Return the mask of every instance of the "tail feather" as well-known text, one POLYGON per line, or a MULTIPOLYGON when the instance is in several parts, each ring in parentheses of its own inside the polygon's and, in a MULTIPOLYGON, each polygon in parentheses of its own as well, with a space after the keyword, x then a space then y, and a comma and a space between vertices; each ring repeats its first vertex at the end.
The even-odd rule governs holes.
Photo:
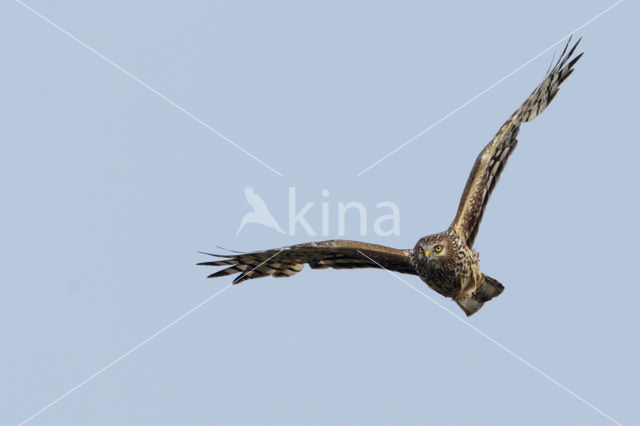
POLYGON ((501 294, 504 289, 503 285, 495 279, 483 274, 483 285, 474 293, 472 297, 463 299, 456 300, 456 302, 465 313, 468 316, 472 315, 480 309, 484 304, 484 303, 501 294))
POLYGON ((484 302, 488 301, 497 296, 501 294, 504 289, 503 285, 495 279, 483 274, 484 282, 481 288, 476 292, 474 297, 479 301, 484 302))

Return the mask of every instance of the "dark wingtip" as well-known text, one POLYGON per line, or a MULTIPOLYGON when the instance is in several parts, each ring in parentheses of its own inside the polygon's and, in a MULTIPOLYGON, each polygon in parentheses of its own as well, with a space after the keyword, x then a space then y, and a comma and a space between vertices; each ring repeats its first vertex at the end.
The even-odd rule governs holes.
POLYGON ((239 275, 232 281, 233 286, 241 283, 244 281, 248 280, 250 278, 247 274, 246 276, 244 273, 239 275))
POLYGON ((576 56, 569 64, 571 66, 573 66, 584 54, 584 52, 582 52, 576 56))
MULTIPOLYGON (((570 49, 568 53, 567 54, 567 58, 573 55, 574 52, 580 43, 582 39, 582 37, 580 37, 570 49)), ((569 46, 571 39, 571 37, 570 37, 568 42, 567 43, 567 47, 569 46)), ((565 50, 566 52, 566 47, 565 50)))
POLYGON ((580 37, 572 46, 571 43, 574 34, 571 34, 568 39, 554 67, 554 71, 560 70, 565 67, 566 62, 570 59, 583 37, 580 37))
POLYGON ((229 272, 228 270, 232 268, 225 268, 225 269, 215 272, 209 275, 207 278, 214 278, 231 275, 234 273, 238 272, 237 271, 233 271, 229 272))
POLYGON ((575 47, 577 47, 582 40, 582 36, 580 37, 579 37, 574 46, 575 47))
POLYGON ((216 262, 215 264, 215 261, 211 262, 200 262, 195 265, 199 266, 218 266, 216 262))

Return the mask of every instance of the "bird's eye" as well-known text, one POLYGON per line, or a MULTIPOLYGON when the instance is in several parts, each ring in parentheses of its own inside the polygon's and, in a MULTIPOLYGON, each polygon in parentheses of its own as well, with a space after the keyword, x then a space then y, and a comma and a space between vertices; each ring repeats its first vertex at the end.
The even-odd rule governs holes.
POLYGON ((441 244, 440 246, 439 244, 435 246, 434 249, 436 253, 440 253, 441 252, 443 248, 441 244))

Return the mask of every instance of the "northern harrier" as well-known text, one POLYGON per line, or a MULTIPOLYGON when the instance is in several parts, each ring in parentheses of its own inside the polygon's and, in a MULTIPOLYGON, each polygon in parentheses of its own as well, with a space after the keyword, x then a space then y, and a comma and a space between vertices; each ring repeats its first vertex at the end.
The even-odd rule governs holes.
POLYGON ((289 277, 299 272, 308 263, 312 269, 334 268, 339 269, 368 268, 381 268, 396 272, 417 275, 428 285, 443 296, 452 298, 468 316, 478 311, 484 303, 501 294, 504 288, 498 281, 482 273, 478 264, 478 253, 472 248, 486 205, 510 154, 515 150, 520 125, 537 117, 555 97, 561 84, 573 71, 573 67, 583 54, 572 57, 580 39, 569 50, 570 38, 560 57, 541 83, 503 125, 495 136, 477 157, 463 192, 456 215, 450 227, 446 231, 421 238, 412 249, 397 249, 357 241, 337 240, 306 243, 272 250, 224 255, 212 255, 223 259, 200 263, 204 265, 228 267, 212 274, 209 278, 239 273, 232 283, 237 284, 246 280, 270 275, 276 277, 289 277))

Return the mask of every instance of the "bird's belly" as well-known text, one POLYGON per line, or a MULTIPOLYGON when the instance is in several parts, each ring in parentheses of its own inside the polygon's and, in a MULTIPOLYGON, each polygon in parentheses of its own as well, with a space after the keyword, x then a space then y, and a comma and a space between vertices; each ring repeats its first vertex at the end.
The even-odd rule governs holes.
POLYGON ((467 273, 452 277, 442 277, 435 275, 425 277, 425 282, 434 290, 443 296, 455 299, 460 297, 469 296, 476 290, 477 285, 477 281, 474 273, 467 273))
POLYGON ((455 279, 443 279, 439 277, 426 277, 425 281, 428 286, 443 296, 452 298, 459 294, 461 288, 459 280, 455 279))
POLYGON ((458 296, 462 298, 471 298, 477 287, 477 281, 472 273, 468 276, 461 280, 460 286, 460 290, 458 296))

